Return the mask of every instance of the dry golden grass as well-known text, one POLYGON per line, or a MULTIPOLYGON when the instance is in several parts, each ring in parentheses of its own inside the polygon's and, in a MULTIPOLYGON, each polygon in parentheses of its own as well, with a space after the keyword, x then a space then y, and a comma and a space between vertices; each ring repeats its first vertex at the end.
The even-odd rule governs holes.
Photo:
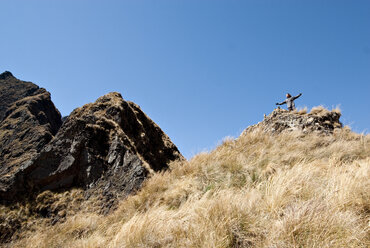
POLYGON ((369 235, 370 189, 370 136, 360 135, 345 128, 336 131, 333 135, 320 136, 316 134, 305 135, 293 132, 274 136, 260 132, 253 132, 234 140, 228 139, 212 152, 199 154, 187 162, 174 162, 170 171, 152 176, 139 193, 122 201, 115 212, 107 216, 102 216, 92 213, 80 213, 68 218, 66 222, 52 226, 43 225, 23 239, 10 245, 16 247, 181 247, 351 247, 369 247, 370 243, 369 235))
POLYGON ((339 114, 341 114, 341 110, 340 110, 339 106, 338 106, 330 111, 323 106, 317 106, 312 108, 309 114, 314 115, 322 116, 328 114, 330 112, 335 112, 339 114))

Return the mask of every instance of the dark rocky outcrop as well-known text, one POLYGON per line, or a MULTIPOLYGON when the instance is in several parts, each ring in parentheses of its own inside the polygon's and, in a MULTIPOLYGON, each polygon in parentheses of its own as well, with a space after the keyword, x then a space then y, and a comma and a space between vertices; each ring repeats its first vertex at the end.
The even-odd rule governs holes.
POLYGON ((10 72, 6 71, 0 75, 0 123, 4 118, 6 113, 9 107, 15 102, 26 97, 36 95, 40 93, 41 89, 36 85, 30 82, 21 81, 15 78, 10 72))
MULTIPOLYGON (((77 190, 85 203, 92 202, 95 210, 104 213, 113 209, 118 200, 139 189, 146 178, 152 173, 168 169, 170 162, 180 159, 184 159, 176 147, 165 133, 134 103, 123 100, 119 93, 110 93, 101 97, 95 102, 76 109, 68 116, 63 118, 50 99, 50 93, 34 84, 16 79, 10 72, 0 73, 0 243, 8 240, 17 232, 25 226, 22 222, 27 222, 28 216, 9 214, 18 211, 30 213, 34 216, 44 218, 54 223, 65 215, 68 204, 57 204, 52 201, 65 202, 65 195, 77 190)), ((77 210, 83 205, 73 207, 77 210)))
POLYGON ((0 93, 1 108, 0 113, 3 119, 0 122, 0 192, 4 192, 10 185, 14 183, 15 175, 21 168, 24 163, 34 157, 53 137, 57 132, 61 124, 61 117, 59 112, 55 107, 50 98, 50 93, 45 90, 31 83, 21 81, 16 79, 9 73, 1 73, 0 87, 2 90, 0 93))
POLYGON ((183 158, 176 147, 157 125, 144 114, 136 104, 124 101, 119 93, 110 93, 98 99, 95 103, 86 105, 73 111, 68 117, 53 140, 36 156, 25 163, 21 171, 17 172, 14 182, 0 195, 4 199, 15 195, 22 196, 31 192, 38 192, 46 190, 54 190, 67 189, 71 187, 80 187, 86 189, 88 194, 97 193, 104 196, 109 200, 108 205, 113 203, 113 201, 138 189, 144 180, 151 171, 159 171, 167 168, 170 161, 183 158))
POLYGON ((336 128, 340 128, 343 126, 339 120, 341 113, 337 110, 330 111, 322 107, 317 107, 312 109, 310 113, 306 113, 305 111, 294 111, 290 112, 279 108, 274 110, 269 116, 265 116, 264 120, 254 125, 250 126, 243 131, 241 135, 243 135, 248 132, 261 131, 270 133, 275 134, 287 131, 300 131, 304 133, 318 132, 324 134, 329 134, 333 132, 336 128))

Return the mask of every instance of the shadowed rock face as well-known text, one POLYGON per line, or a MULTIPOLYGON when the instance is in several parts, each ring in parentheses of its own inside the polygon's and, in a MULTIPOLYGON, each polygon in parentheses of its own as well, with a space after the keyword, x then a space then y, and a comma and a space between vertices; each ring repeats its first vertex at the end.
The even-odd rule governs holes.
POLYGON ((2 195, 3 199, 14 194, 21 196, 30 192, 37 192, 45 190, 58 190, 73 187, 80 187, 86 189, 86 193, 103 196, 108 208, 113 204, 115 200, 138 189, 144 180, 151 171, 158 171, 168 168, 169 162, 183 158, 176 147, 157 125, 144 114, 137 105, 131 102, 124 101, 119 93, 110 93, 98 99, 95 103, 85 105, 73 111, 65 121, 55 137, 39 154, 25 163, 21 171, 16 174, 14 182, 2 195))
POLYGON ((61 118, 60 114, 51 101, 49 92, 31 83, 21 81, 15 78, 8 72, 0 74, 0 100, 1 104, 0 113, 1 117, 0 126, 0 192, 6 191, 9 185, 14 184, 14 176, 20 169, 24 163, 34 157, 53 137, 57 132, 61 124, 61 118))
POLYGON ((343 126, 339 120, 341 113, 334 111, 329 111, 323 108, 316 108, 316 109, 307 114, 301 114, 297 112, 290 112, 286 110, 280 109, 276 109, 269 115, 264 118, 264 120, 255 125, 253 125, 244 130, 241 135, 243 135, 248 132, 251 132, 259 130, 264 132, 268 132, 273 134, 278 133, 285 131, 301 131, 304 133, 316 132, 325 134, 329 134, 333 132, 335 128, 340 128, 343 126))

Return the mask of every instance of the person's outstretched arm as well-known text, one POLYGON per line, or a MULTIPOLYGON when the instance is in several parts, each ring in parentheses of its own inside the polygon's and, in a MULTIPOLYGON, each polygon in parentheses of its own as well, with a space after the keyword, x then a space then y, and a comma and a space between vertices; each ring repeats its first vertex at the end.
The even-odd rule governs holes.
POLYGON ((301 93, 299 94, 298 95, 293 97, 293 101, 294 100, 298 98, 303 94, 301 93))
POLYGON ((284 101, 280 103, 276 103, 276 105, 281 105, 286 104, 286 100, 284 100, 284 101))

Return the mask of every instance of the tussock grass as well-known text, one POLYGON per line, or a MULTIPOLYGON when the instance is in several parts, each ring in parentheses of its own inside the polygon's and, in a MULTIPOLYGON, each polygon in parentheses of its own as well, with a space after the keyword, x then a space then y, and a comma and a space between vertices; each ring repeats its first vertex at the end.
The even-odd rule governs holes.
POLYGON ((331 112, 334 112, 338 114, 341 114, 341 110, 340 110, 339 106, 338 106, 330 111, 326 108, 323 106, 317 106, 312 108, 309 114, 314 115, 322 116, 326 115, 331 112))
POLYGON ((23 239, 11 244, 17 247, 293 247, 369 247, 370 243, 369 235, 370 189, 370 136, 353 133, 347 127, 335 131, 333 135, 304 134, 296 132, 291 132, 273 136, 262 132, 248 133, 237 139, 227 139, 212 152, 199 154, 188 161, 172 163, 170 171, 153 175, 145 184, 141 191, 121 202, 115 212, 107 216, 102 216, 91 213, 79 213, 67 218, 66 222, 51 226, 46 224, 31 232, 23 239))

